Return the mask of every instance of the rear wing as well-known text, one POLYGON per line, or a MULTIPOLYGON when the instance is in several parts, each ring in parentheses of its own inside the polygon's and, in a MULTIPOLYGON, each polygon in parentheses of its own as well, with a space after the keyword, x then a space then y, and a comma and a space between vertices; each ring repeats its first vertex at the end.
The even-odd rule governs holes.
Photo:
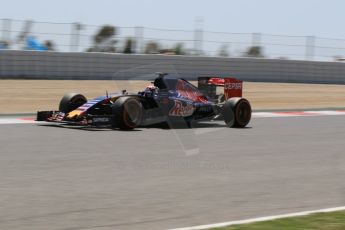
POLYGON ((226 100, 233 97, 242 97, 243 81, 239 80, 235 78, 227 77, 222 78, 216 77, 198 77, 198 88, 201 92, 207 96, 212 99, 217 100, 222 96, 224 95, 224 99, 226 100), (220 95, 218 94, 217 93, 217 87, 224 87, 224 93, 220 95))

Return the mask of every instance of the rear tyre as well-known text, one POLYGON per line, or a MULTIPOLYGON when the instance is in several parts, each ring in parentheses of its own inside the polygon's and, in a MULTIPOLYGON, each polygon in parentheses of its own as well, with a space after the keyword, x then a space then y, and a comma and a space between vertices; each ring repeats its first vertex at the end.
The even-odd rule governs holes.
POLYGON ((225 122, 229 127, 233 127, 244 128, 250 122, 251 118, 252 110, 249 101, 243 98, 232 98, 228 100, 227 100, 223 107, 223 114, 225 122), (232 113, 230 111, 231 109, 232 113))
POLYGON ((68 113, 76 109, 87 102, 87 101, 86 97, 81 94, 75 93, 67 93, 69 94, 65 94, 61 100, 59 106, 59 111, 63 112, 64 113, 68 113))
POLYGON ((233 110, 232 104, 228 101, 223 105, 221 113, 224 120, 224 121, 228 127, 233 127, 235 123, 235 116, 233 110))
POLYGON ((131 130, 137 127, 141 124, 143 117, 143 107, 141 102, 137 99, 133 97, 120 97, 120 98, 116 100, 112 107, 113 118, 112 125, 123 130, 131 130))

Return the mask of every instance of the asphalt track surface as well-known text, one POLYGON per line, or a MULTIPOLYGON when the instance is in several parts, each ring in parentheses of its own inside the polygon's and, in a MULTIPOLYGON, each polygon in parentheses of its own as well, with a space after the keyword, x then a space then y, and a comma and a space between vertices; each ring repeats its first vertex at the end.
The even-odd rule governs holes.
POLYGON ((123 229, 166 229, 206 224, 264 216, 341 206, 345 206, 345 116, 316 116, 314 117, 254 118, 247 129, 233 129, 225 128, 222 123, 203 124, 194 129, 171 130, 159 128, 144 128, 128 132, 106 129, 86 129, 53 127, 40 124, 0 125, 0 229, 63 230, 94 229, 98 230, 123 229))

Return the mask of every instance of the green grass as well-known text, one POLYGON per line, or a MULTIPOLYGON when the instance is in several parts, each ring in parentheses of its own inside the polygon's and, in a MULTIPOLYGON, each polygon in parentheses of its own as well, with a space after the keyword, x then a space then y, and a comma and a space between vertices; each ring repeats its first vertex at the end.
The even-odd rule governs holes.
POLYGON ((323 213, 319 213, 302 217, 286 218, 269 221, 266 221, 249 224, 240 225, 236 225, 228 227, 220 228, 215 228, 212 230, 345 230, 345 211, 337 211, 339 212, 323 213))

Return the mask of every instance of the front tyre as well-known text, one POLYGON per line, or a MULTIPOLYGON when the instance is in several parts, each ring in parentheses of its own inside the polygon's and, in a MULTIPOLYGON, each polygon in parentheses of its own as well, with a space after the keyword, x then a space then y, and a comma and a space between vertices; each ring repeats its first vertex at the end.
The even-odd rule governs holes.
POLYGON ((61 100, 59 106, 59 111, 63 112, 64 113, 68 113, 76 109, 87 102, 87 101, 86 97, 81 94, 75 93, 67 93, 69 94, 65 94, 61 100))
POLYGON ((143 107, 141 102, 137 99, 133 97, 120 97, 120 98, 116 100, 112 106, 113 119, 112 123, 113 127, 115 127, 119 128, 123 130, 131 130, 137 127, 141 124, 143 117, 143 107))

